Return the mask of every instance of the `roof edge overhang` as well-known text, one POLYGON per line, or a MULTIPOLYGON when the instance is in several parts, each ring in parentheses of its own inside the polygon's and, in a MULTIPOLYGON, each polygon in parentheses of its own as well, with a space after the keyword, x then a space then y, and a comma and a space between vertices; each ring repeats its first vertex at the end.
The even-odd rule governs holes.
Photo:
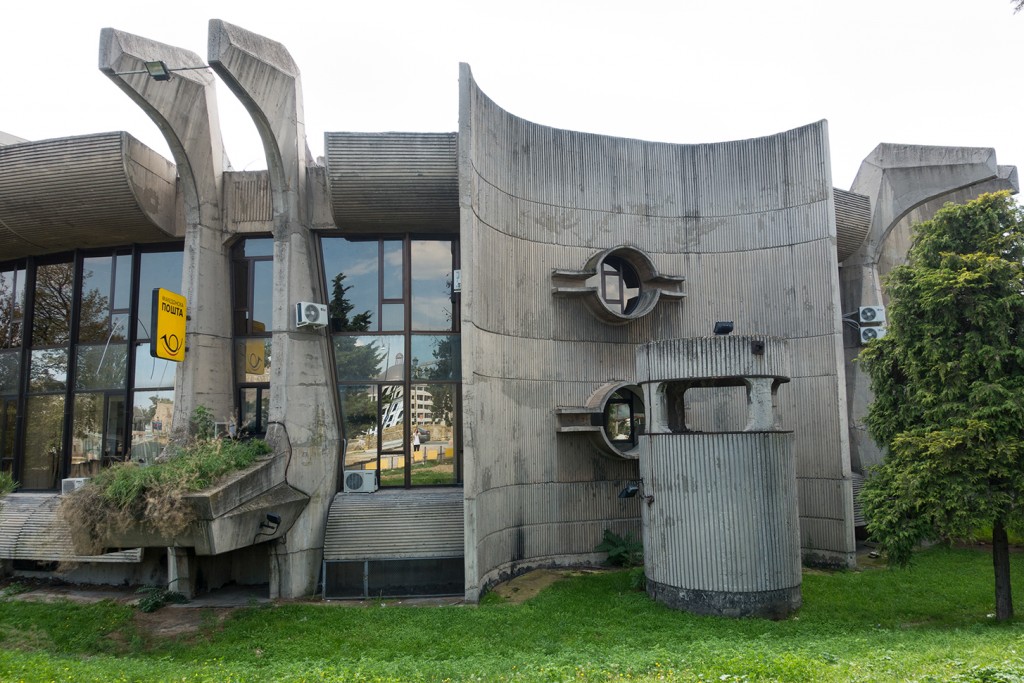
POLYGON ((18 258, 83 248, 99 248, 138 243, 169 241, 183 238, 183 223, 178 219, 176 170, 175 165, 127 133, 119 131, 22 143, 0 147, 0 253, 6 258, 18 258))

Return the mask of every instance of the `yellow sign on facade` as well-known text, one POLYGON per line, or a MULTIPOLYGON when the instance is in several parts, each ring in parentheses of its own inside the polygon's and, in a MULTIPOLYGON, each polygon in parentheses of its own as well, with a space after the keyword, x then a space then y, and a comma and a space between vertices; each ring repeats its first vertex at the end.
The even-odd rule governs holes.
POLYGON ((187 301, 184 296, 162 288, 157 288, 153 290, 152 317, 152 336, 150 344, 151 356, 179 362, 184 361, 185 351, 185 340, 187 313, 187 301))

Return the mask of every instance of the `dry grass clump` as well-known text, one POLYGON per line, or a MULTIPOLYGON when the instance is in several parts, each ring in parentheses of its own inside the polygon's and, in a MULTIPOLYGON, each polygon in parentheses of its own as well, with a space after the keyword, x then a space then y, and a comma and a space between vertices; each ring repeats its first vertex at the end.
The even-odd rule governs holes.
POLYGON ((209 487, 224 475, 251 465, 257 458, 270 452, 270 447, 265 441, 253 440, 244 442, 214 439, 194 442, 163 462, 146 465, 127 463, 116 465, 103 471, 78 490, 62 497, 59 511, 69 526, 76 552, 80 554, 95 554, 103 551, 105 538, 124 532, 132 526, 141 524, 161 536, 172 537, 183 533, 195 519, 194 509, 183 502, 183 495, 209 487))

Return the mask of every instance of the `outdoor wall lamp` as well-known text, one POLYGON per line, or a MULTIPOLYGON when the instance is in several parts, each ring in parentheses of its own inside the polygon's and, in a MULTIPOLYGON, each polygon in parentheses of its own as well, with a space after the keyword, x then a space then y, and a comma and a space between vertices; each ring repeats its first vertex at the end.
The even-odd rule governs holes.
POLYGON ((714 325, 713 331, 715 335, 728 335, 733 331, 734 327, 733 321, 717 321, 714 325))
POLYGON ((638 485, 633 483, 628 483, 618 494, 618 498, 622 498, 622 499, 635 497, 640 490, 638 485))
POLYGON ((117 72, 113 75, 148 74, 154 81, 168 81, 171 77, 171 72, 189 70, 196 70, 209 69, 208 65, 189 67, 183 67, 169 68, 163 60, 155 60, 153 61, 144 61, 144 70, 140 70, 121 72, 117 72))
POLYGON ((265 520, 261 522, 253 540, 254 545, 259 536, 264 535, 272 535, 276 532, 282 521, 282 518, 278 513, 266 513, 265 520), (269 529, 269 531, 264 531, 264 529, 269 529))
MULTIPOLYGON (((641 487, 642 481, 636 483, 632 482, 628 483, 618 494, 618 498, 624 499, 635 497, 638 493, 642 493, 641 487)), ((654 502, 654 495, 641 495, 646 504, 649 506, 654 502)))

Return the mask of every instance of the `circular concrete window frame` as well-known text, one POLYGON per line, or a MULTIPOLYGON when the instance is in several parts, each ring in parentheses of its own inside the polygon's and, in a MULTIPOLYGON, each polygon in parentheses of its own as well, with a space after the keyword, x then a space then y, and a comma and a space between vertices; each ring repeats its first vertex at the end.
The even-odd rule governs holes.
POLYGON ((601 277, 605 263, 610 259, 619 260, 633 270, 638 280, 639 296, 628 312, 613 309, 603 298, 599 287, 593 287, 593 294, 585 299, 587 306, 598 318, 613 324, 620 324, 641 318, 651 312, 658 302, 661 292, 659 288, 650 286, 650 282, 659 276, 653 263, 647 255, 638 249, 627 246, 620 246, 597 253, 587 262, 583 270, 593 277, 601 277))

